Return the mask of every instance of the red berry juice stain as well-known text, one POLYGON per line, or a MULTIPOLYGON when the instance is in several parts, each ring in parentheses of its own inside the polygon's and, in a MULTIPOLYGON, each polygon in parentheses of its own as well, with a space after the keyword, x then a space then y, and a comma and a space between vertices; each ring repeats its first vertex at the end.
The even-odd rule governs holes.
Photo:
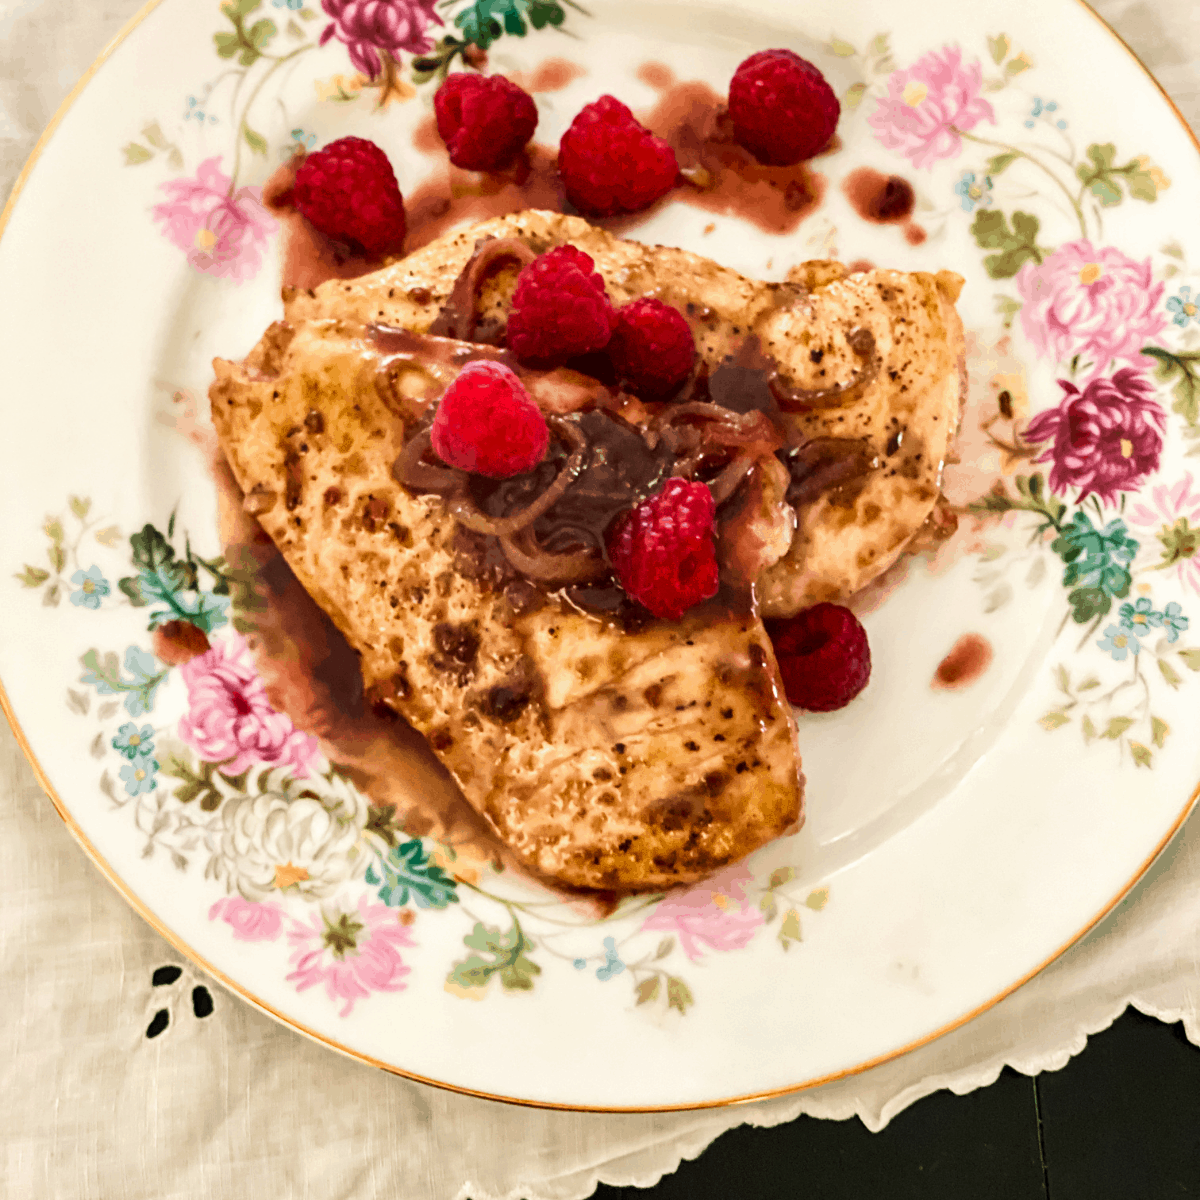
POLYGON ((911 245, 919 245, 927 239, 925 230, 911 220, 915 205, 915 193, 911 183, 897 175, 886 176, 873 168, 863 167, 851 172, 842 183, 843 190, 855 211, 862 219, 875 224, 890 224, 902 227, 906 240, 911 245))
MULTIPOLYGON (((228 560, 255 581, 255 630, 248 643, 272 707, 291 718, 296 727, 316 737, 324 754, 342 770, 371 801, 371 823, 378 828, 403 829, 405 836, 430 836, 455 845, 462 863, 478 867, 492 859, 516 865, 470 806, 421 736, 404 721, 366 696, 358 656, 304 588, 256 519, 245 511, 244 497, 223 457, 211 465, 217 493, 219 537, 228 560)), ((347 503, 337 494, 333 506, 347 503)))
POLYGON ((371 272, 384 264, 384 260, 357 255, 316 230, 294 207, 292 199, 296 170, 303 160, 303 156, 295 156, 277 168, 264 185, 262 195, 264 205, 280 225, 282 282, 284 286, 303 290, 315 287, 329 279, 352 279, 371 272))
POLYGON ((531 142, 509 167, 487 173, 466 171, 451 165, 439 141, 439 167, 413 190, 404 192, 408 226, 405 251, 409 253, 436 239, 458 224, 481 221, 531 208, 563 212, 566 199, 558 176, 556 150, 531 142))
POLYGON ((652 61, 642 62, 636 72, 636 76, 640 81, 657 90, 664 90, 672 86, 676 81, 676 77, 673 71, 664 64, 652 61))
POLYGON ((936 690, 961 690, 976 682, 987 670, 993 661, 994 653, 991 643, 984 636, 974 633, 962 635, 938 665, 930 686, 936 690))
POLYGON ((576 79, 589 74, 586 68, 572 61, 558 57, 552 57, 544 60, 529 72, 514 72, 507 74, 510 80, 531 94, 539 94, 560 91, 576 79))
MULTIPOLYGON (((653 133, 667 141, 676 153, 683 179, 659 204, 674 200, 714 213, 739 216, 769 233, 789 234, 821 205, 826 189, 826 178, 805 163, 787 167, 764 166, 735 141, 723 97, 702 81, 667 82, 673 75, 659 63, 643 63, 638 77, 660 91, 655 107, 638 117, 653 133)), ((641 213, 625 218, 598 222, 610 229, 626 229, 646 215, 641 213)))

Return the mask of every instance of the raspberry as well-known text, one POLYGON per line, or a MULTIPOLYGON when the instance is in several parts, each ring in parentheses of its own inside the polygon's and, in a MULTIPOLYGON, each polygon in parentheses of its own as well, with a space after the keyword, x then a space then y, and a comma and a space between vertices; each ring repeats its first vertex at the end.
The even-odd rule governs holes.
POLYGON ((800 708, 816 712, 829 712, 844 707, 865 688, 871 674, 871 656, 865 629, 849 609, 830 603, 820 603, 784 620, 766 621, 765 626, 774 646, 786 694, 790 702, 800 708))
POLYGON ((550 434, 544 416, 530 398, 519 378, 510 368, 493 361, 475 361, 467 364, 454 382, 444 392, 431 428, 432 449, 449 466, 494 478, 506 478, 530 470, 545 457, 550 434))
POLYGON ((507 346, 521 358, 541 362, 561 360, 603 349, 609 343, 616 320, 616 315, 606 293, 603 279, 594 269, 594 259, 573 246, 565 245, 556 248, 538 258, 521 272, 514 290, 507 325, 507 346))
POLYGON ((332 142, 322 149, 307 156, 297 170, 292 199, 299 212, 321 233, 372 256, 402 249, 406 231, 406 219, 402 196, 389 160, 381 149, 371 141, 356 137, 345 137, 332 142))
POLYGON ((538 113, 532 97, 520 87, 501 76, 484 76, 461 71, 449 76, 435 94, 434 105, 438 132, 448 148, 451 163, 461 168, 478 171, 491 170, 508 164, 530 140, 538 123, 538 113))
POLYGON ((737 141, 765 164, 791 165, 815 155, 825 148, 835 132, 840 113, 840 105, 831 87, 817 68, 790 50, 777 49, 758 52, 745 59, 737 69, 730 84, 728 108, 737 141))
POLYGON ((713 534, 716 507, 706 484, 672 478, 657 492, 617 519, 609 534, 607 544, 610 561, 624 590, 658 617, 675 621, 694 605, 713 596, 718 590, 718 571, 713 534))
POLYGON ((569 200, 579 211, 599 216, 638 211, 650 206, 673 187, 679 171, 674 152, 667 142, 655 136, 635 119, 630 109, 610 94, 582 108, 560 141, 559 170, 569 200))
POLYGON ((618 374, 640 398, 649 400, 660 399, 676 389, 690 374, 695 364, 696 352, 692 331, 682 314, 675 308, 653 297, 643 297, 618 309, 616 328, 608 348, 609 357, 618 374))

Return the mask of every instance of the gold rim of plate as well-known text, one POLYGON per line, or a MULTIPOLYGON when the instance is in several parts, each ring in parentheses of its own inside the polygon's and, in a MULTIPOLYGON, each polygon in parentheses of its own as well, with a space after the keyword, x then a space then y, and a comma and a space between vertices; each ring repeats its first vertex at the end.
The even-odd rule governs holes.
MULTIPOLYGON (((109 882, 147 923, 172 947, 236 995, 285 1026, 348 1057, 413 1081, 464 1095, 532 1108, 595 1113, 646 1113, 688 1111, 734 1106, 785 1096, 855 1075, 914 1051, 959 1028, 1003 1000, 1052 963, 1103 920, 1124 899, 1174 837, 1200 799, 1199 783, 1163 839, 1107 904, 1076 933, 1037 966, 979 1006, 933 1032, 902 1047, 849 1068, 781 1088, 720 1099, 676 1105, 597 1107, 521 1099, 459 1086, 410 1072, 343 1045, 266 1004, 201 956, 164 925, 129 888, 87 838, 66 807, 31 748, 16 715, 3 683, 0 679, 0 705, 38 781, 76 841, 109 882)), ((64 117, 108 58, 163 0, 148 0, 102 51, 65 98, 37 142, 19 174, 0 217, 0 238, 36 163, 64 117)), ((1200 138, 1193 132, 1175 102, 1123 38, 1084 0, 1073 0, 1105 29, 1154 85, 1200 154, 1200 138)))

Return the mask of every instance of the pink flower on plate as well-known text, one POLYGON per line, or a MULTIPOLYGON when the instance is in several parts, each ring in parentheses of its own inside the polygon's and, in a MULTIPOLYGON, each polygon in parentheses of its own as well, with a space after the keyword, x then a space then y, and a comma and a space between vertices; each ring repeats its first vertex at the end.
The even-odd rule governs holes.
POLYGON ((757 907, 746 898, 745 885, 754 879, 746 866, 735 866, 691 888, 670 894, 656 905, 642 926, 643 930, 670 932, 678 937, 681 947, 693 962, 703 955, 702 946, 720 952, 740 949, 747 945, 764 921, 757 907))
POLYGON ((1060 363, 1078 356, 1091 363, 1096 373, 1106 370, 1114 359, 1132 365, 1145 365, 1140 353, 1147 340, 1160 333, 1167 321, 1159 306, 1165 285, 1154 281, 1149 257, 1140 262, 1111 247, 1095 247, 1088 239, 1081 239, 1063 245, 1039 265, 1028 261, 1016 277, 1016 285, 1024 302, 1021 313, 1022 330, 1041 356, 1060 363))
POLYGON ((399 948, 415 946, 409 930, 398 922, 396 911, 380 904, 373 904, 364 895, 350 912, 338 910, 321 911, 305 921, 294 921, 287 937, 293 948, 290 961, 294 968, 286 978, 296 982, 298 992, 322 983, 331 1001, 345 1001, 339 1015, 348 1017, 356 1002, 367 998, 374 991, 396 992, 405 989, 403 978, 411 972, 401 959, 399 948))
POLYGON ((254 764, 289 765, 296 776, 305 777, 320 751, 314 738, 296 729, 288 716, 275 712, 267 699, 264 685, 251 662, 248 646, 240 634, 214 644, 210 650, 180 667, 188 692, 189 710, 180 720, 178 733, 205 761, 223 764, 223 773, 235 776, 254 764))
POLYGON ((167 238, 186 253, 189 264, 196 270, 242 282, 255 276, 262 265, 265 245, 276 224, 261 203, 261 188, 243 187, 231 192, 231 179, 219 169, 220 156, 214 156, 201 163, 194 178, 178 178, 160 186, 169 199, 153 207, 153 215, 167 238))
POLYGON ((434 48, 427 31, 431 24, 444 25, 444 21, 435 11, 436 0, 322 0, 322 8, 332 20, 319 37, 321 46, 335 37, 347 46, 350 59, 355 68, 373 79, 380 75, 383 68, 378 52, 383 51, 396 60, 402 51, 420 55, 434 48))
POLYGON ((274 940, 282 929, 283 912, 277 905, 256 903, 237 896, 220 899, 210 907, 209 920, 222 919, 232 928, 234 939, 253 942, 274 940))
POLYGON ((1173 485, 1160 484, 1142 495, 1141 500, 1126 509, 1125 517, 1130 527, 1157 539, 1158 547, 1148 544, 1147 549, 1157 549, 1162 557, 1156 568, 1175 575, 1181 585, 1200 595, 1200 489, 1195 484, 1190 471, 1173 485))
POLYGON ((965 66, 959 47, 947 46, 920 57, 911 67, 893 72, 888 78, 886 96, 882 97, 869 120, 878 140, 887 148, 899 152, 917 167, 931 168, 937 160, 955 157, 961 151, 961 136, 983 120, 995 123, 994 109, 981 95, 982 70, 979 60, 965 66))
POLYGON ((1093 379, 1082 392, 1072 383, 1060 379, 1065 395, 1057 408, 1036 415, 1025 428, 1024 439, 1030 443, 1052 442, 1036 461, 1052 463, 1050 481, 1053 491, 1062 493, 1071 487, 1077 488, 1079 502, 1092 493, 1111 503, 1121 491, 1135 491, 1144 477, 1158 469, 1166 418, 1163 410, 1154 397, 1154 388, 1146 377, 1127 367, 1110 378, 1093 379))

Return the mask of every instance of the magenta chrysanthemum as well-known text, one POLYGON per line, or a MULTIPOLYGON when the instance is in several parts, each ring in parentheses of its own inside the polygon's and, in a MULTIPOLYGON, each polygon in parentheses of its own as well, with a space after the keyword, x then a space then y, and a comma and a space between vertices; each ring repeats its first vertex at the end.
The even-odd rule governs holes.
POLYGON ((1050 482, 1052 489, 1061 493, 1076 487, 1079 501, 1092 494, 1109 503, 1121 492, 1136 490, 1142 479, 1159 468, 1166 414, 1153 396, 1153 386, 1146 377, 1127 367, 1110 378, 1096 378, 1081 392, 1074 384, 1059 380, 1066 395, 1058 406, 1031 419, 1025 431, 1025 440, 1031 443, 1051 443, 1036 461, 1051 463, 1050 482))
POLYGON ((322 9, 332 20, 319 37, 322 45, 335 37, 347 46, 351 61, 355 68, 374 80, 383 70, 380 51, 397 60, 400 53, 423 54, 434 48, 428 32, 430 25, 444 25, 442 18, 434 11, 436 0, 322 0, 322 9))

